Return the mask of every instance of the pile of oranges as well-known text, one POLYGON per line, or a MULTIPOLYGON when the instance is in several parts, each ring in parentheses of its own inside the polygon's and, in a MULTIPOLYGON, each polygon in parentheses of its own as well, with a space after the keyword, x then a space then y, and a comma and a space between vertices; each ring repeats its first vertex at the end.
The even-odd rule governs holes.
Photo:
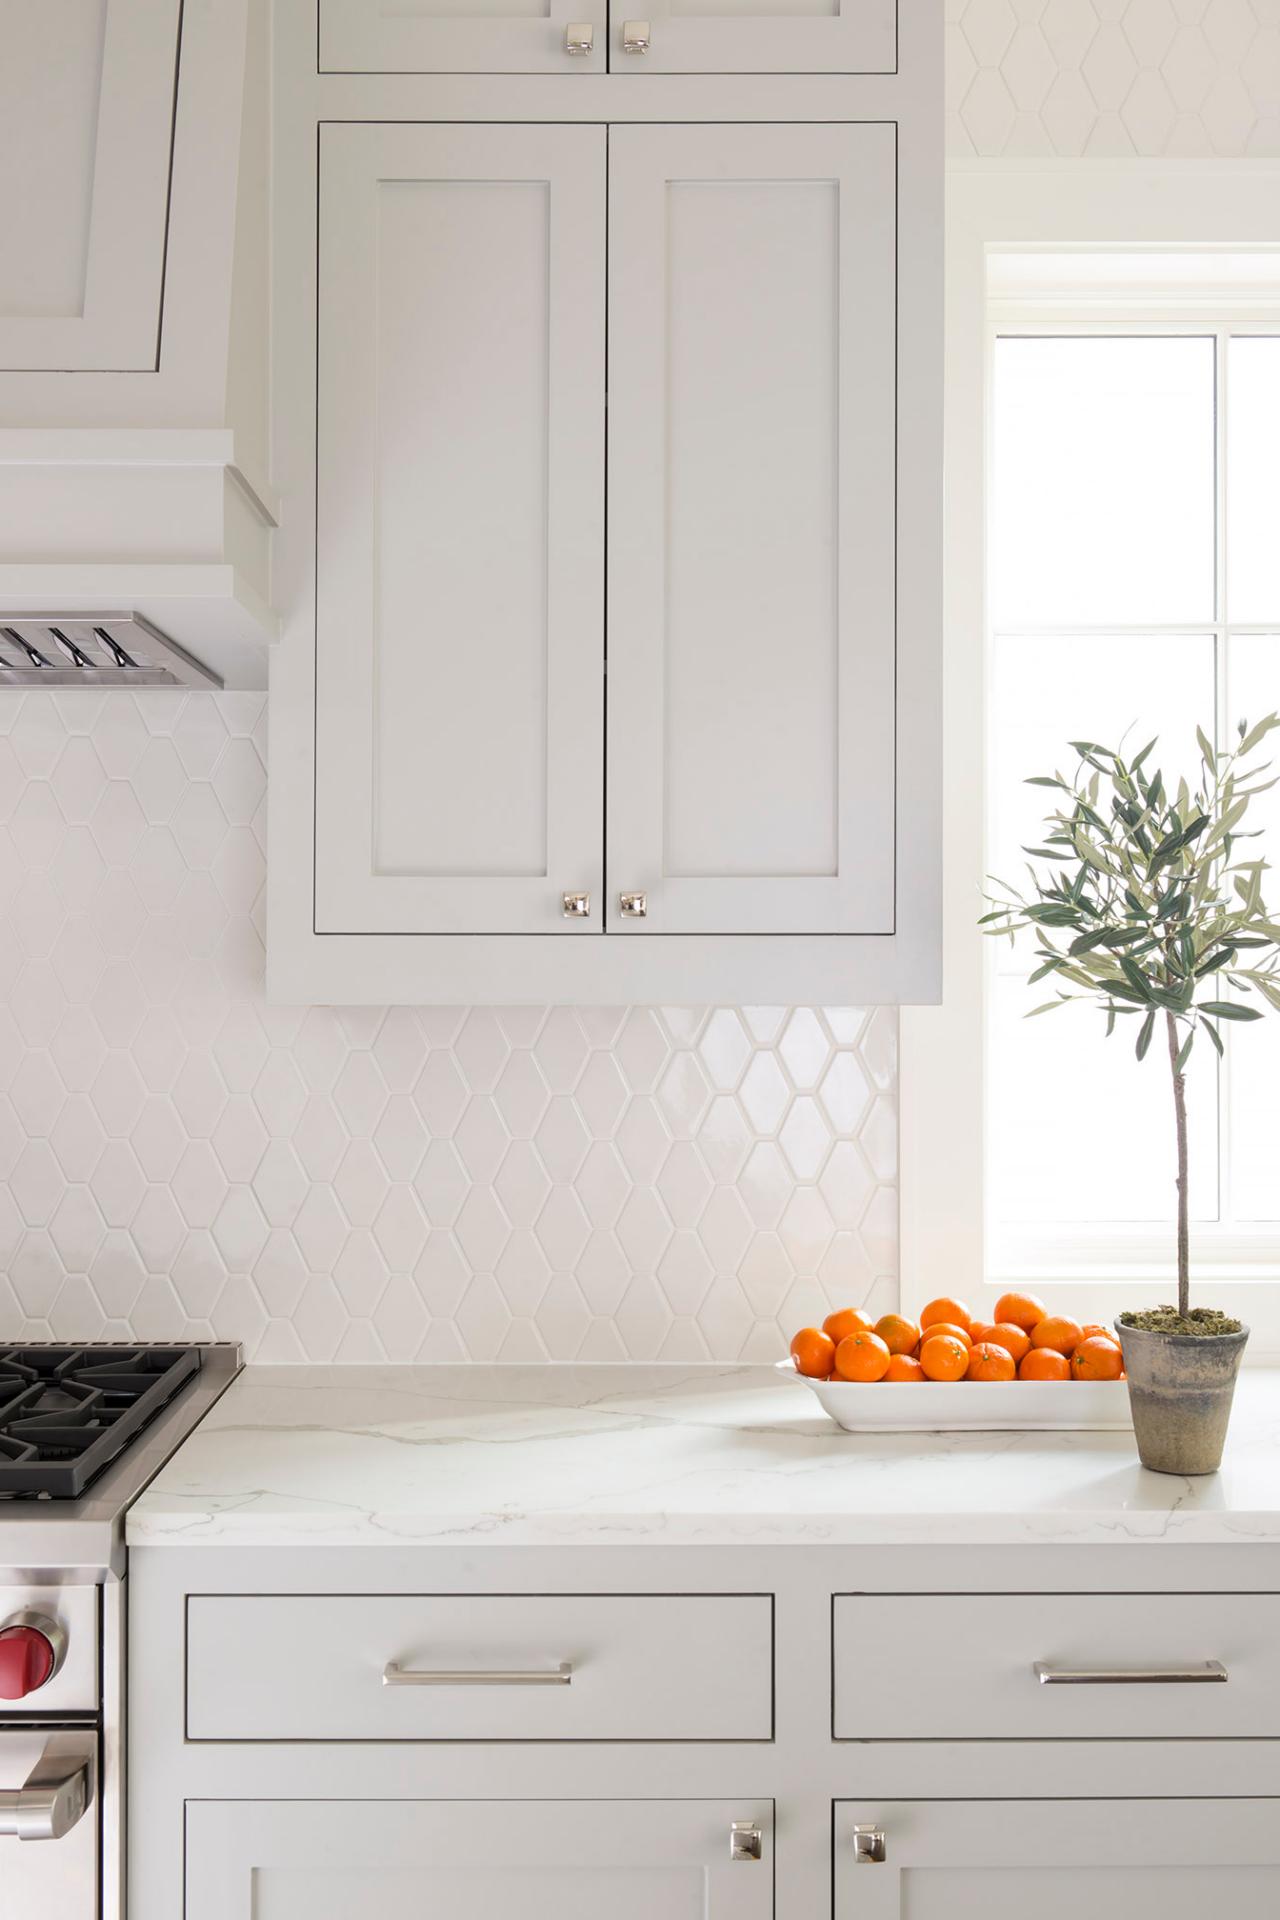
POLYGON ((844 1308, 828 1316, 821 1328, 807 1327, 797 1332, 789 1347, 797 1371, 809 1377, 862 1383, 928 1381, 1111 1381, 1125 1378, 1122 1355, 1116 1335, 1098 1323, 1081 1324, 1065 1315, 1052 1314, 1036 1296, 1010 1291, 999 1298, 992 1323, 977 1322, 962 1301, 944 1296, 928 1303, 917 1322, 893 1312, 876 1319, 858 1308, 844 1308))

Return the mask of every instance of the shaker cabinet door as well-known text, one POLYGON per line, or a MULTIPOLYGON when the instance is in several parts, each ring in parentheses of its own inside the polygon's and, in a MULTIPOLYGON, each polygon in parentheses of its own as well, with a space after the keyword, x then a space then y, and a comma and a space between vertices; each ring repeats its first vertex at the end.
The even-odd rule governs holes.
POLYGON ((1280 1802, 1265 1799, 1188 1801, 1128 1799, 839 1803, 835 1810, 835 1920, 956 1920, 977 1914, 987 1920, 1176 1920, 1202 1920, 1211 1913, 1237 1920, 1271 1920, 1280 1909, 1280 1802), (865 1855, 883 1835, 883 1859, 859 1858, 858 1827, 865 1855))
POLYGON ((509 73, 604 71, 606 64, 606 0, 320 0, 320 71, 376 72, 509 73))
POLYGON ((774 1908, 770 1802, 614 1800, 574 1802, 198 1801, 187 1803, 185 1920, 359 1920, 430 1915, 439 1920, 660 1920, 769 1920, 774 1908), (752 1821, 762 1829, 762 1859, 730 1859, 730 1826, 752 1821))
POLYGON ((895 131, 890 125, 616 126, 610 136, 608 927, 627 933, 892 933, 894 926, 895 438, 895 131), (619 896, 641 894, 646 913, 626 912, 619 896))
POLYGON ((322 128, 320 199, 316 723, 316 932, 588 934, 599 930, 602 888, 605 129, 594 126, 450 126, 343 124, 322 128), (588 896, 589 906, 566 918, 565 894, 588 896))
POLYGON ((610 18, 610 65, 613 72, 698 73, 763 72, 893 73, 898 59, 897 0, 693 0, 613 0, 610 18))
POLYGON ((0 371, 151 371, 158 361, 181 0, 60 0, 58 5, 0 0, 0 371))

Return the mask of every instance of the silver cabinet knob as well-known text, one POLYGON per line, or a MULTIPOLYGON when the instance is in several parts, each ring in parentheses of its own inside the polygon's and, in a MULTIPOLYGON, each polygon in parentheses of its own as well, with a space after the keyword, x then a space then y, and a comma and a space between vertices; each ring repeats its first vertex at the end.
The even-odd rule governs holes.
POLYGON ((855 1864, 880 1864, 886 1861, 887 1855, 885 1830, 869 1825, 855 1825, 853 1829, 855 1864))
POLYGON ((758 1861, 762 1858, 763 1840, 761 1828, 753 1822, 732 1822, 730 1829, 730 1861, 758 1861))
POLYGON ((566 26, 565 52, 570 56, 588 56, 593 52, 594 30, 592 23, 572 23, 566 26))
POLYGON ((562 912, 564 918, 586 918, 590 916, 591 897, 589 892, 563 892, 562 897, 562 912))
POLYGON ((625 53, 635 55, 645 54, 650 48, 650 23, 646 20, 626 20, 623 24, 623 49, 625 53))
POLYGON ((619 894, 619 909, 623 918, 643 918, 647 916, 647 893, 641 892, 624 892, 619 894))

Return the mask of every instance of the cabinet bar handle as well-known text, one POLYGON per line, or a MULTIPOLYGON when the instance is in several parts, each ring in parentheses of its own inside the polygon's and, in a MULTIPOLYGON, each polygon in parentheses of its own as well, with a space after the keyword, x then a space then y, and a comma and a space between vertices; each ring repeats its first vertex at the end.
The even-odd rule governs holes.
POLYGON ((1229 1678, 1228 1670, 1220 1661, 1212 1660, 1188 1665, 1157 1668, 1070 1668, 1056 1667, 1044 1662, 1036 1662, 1033 1670, 1041 1685, 1180 1684, 1189 1683, 1226 1683, 1229 1678))
POLYGON ((385 1686, 429 1687, 508 1686, 568 1686, 572 1679, 571 1663, 562 1663, 555 1670, 419 1670, 403 1668, 391 1661, 384 1669, 381 1682, 385 1686))

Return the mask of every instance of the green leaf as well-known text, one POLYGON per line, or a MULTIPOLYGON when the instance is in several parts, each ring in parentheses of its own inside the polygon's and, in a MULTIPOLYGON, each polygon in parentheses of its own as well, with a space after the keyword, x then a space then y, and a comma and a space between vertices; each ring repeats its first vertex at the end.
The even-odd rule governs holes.
POLYGON ((1144 1058, 1151 1044, 1156 1016, 1156 1011, 1153 1007, 1143 1022, 1136 1044, 1136 1057, 1140 1061, 1144 1058))
POLYGON ((1193 1025, 1189 1031, 1177 1054, 1175 1064, 1175 1073, 1182 1073, 1190 1056, 1195 1036, 1195 1029, 1193 1025))
POLYGON ((1206 1019, 1202 1023, 1220 1058, 1224 1057, 1225 1051, 1221 1038, 1212 1022, 1206 1019))
POLYGON ((1215 1019, 1241 1022, 1258 1020, 1264 1017, 1259 1010, 1245 1007, 1233 1002, 1219 1001, 1207 1001, 1200 1003, 1200 1012, 1213 1015, 1215 1019))
POLYGON ((1241 756, 1248 753, 1271 731, 1280 725, 1280 714, 1273 712, 1251 729, 1248 733, 1244 732, 1245 723, 1241 721, 1241 732, 1242 736, 1238 752, 1241 756))

